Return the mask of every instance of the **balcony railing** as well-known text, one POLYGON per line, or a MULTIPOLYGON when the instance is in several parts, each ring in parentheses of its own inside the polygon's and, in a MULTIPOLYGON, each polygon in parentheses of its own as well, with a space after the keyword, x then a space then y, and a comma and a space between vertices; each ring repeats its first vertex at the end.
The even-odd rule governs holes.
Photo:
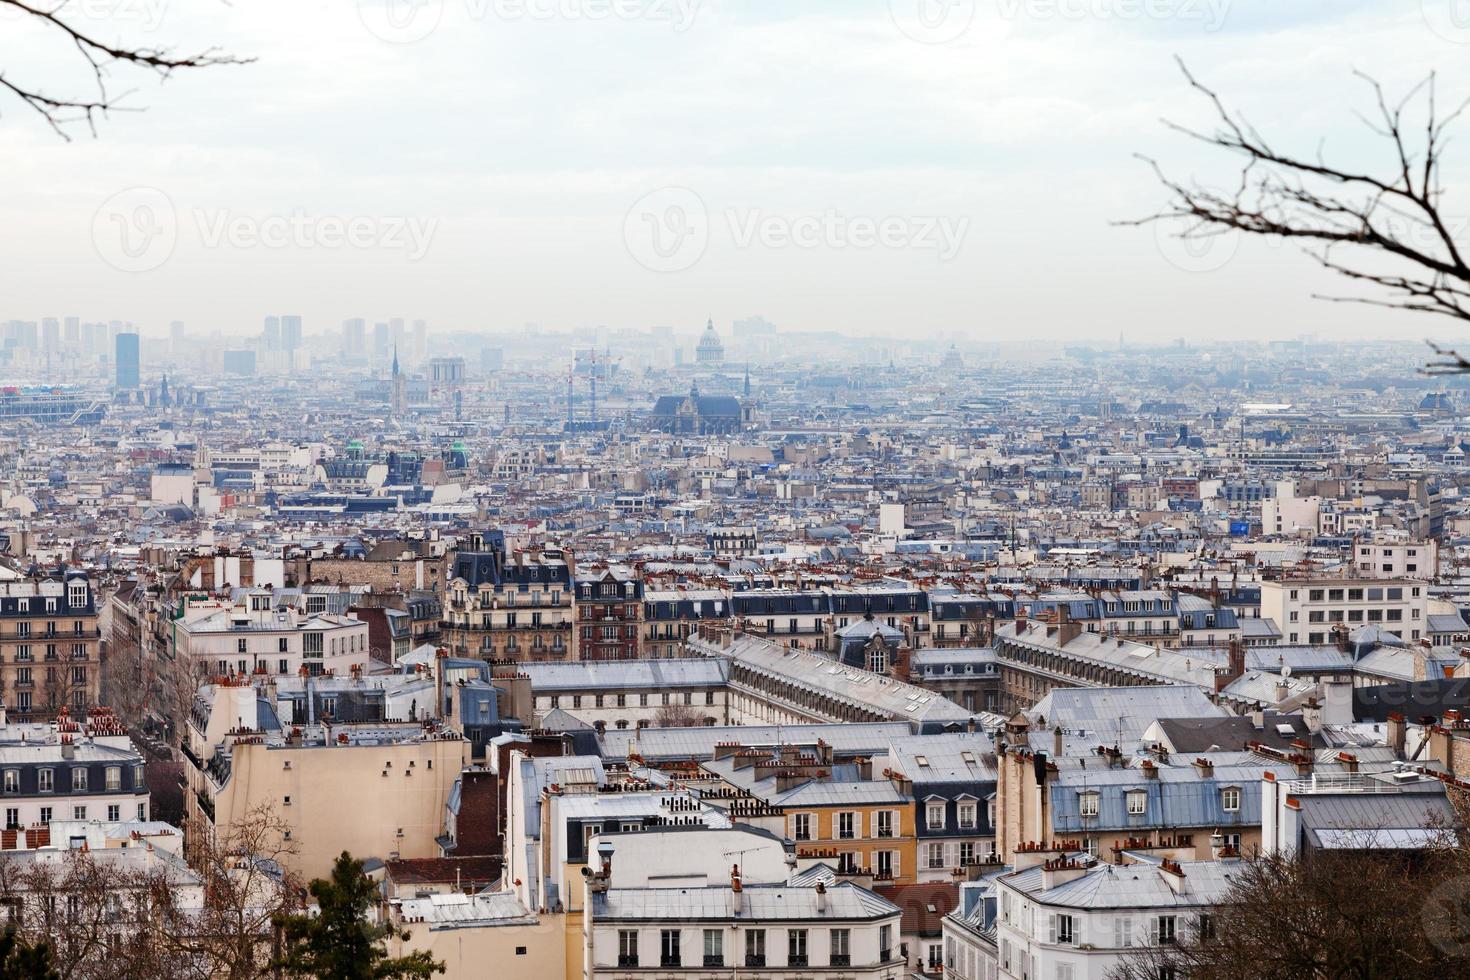
POLYGON ((851 965, 851 958, 850 954, 845 954, 833 953, 830 957, 830 965, 836 967, 846 967, 851 965))
POLYGON ((620 954, 618 957, 618 966, 635 968, 639 966, 639 956, 636 954, 620 954))
POLYGON ((722 954, 706 954, 703 958, 703 966, 707 968, 721 968, 725 966, 724 958, 722 954))

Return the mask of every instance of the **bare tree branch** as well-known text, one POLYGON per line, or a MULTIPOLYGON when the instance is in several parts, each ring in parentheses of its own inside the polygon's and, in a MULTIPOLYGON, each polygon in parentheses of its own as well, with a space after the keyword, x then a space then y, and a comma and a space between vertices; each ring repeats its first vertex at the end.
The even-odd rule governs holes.
POLYGON ((72 139, 65 127, 84 122, 93 137, 97 136, 97 121, 113 112, 141 111, 141 107, 122 105, 133 90, 116 91, 109 85, 109 69, 115 65, 139 68, 166 79, 177 70, 250 63, 256 59, 231 56, 213 47, 191 54, 176 53, 168 48, 113 44, 102 41, 96 34, 78 27, 74 21, 64 15, 66 0, 43 5, 31 0, 0 0, 0 6, 14 9, 50 30, 52 35, 68 42, 88 67, 95 87, 95 95, 58 95, 47 92, 39 86, 13 79, 8 72, 0 69, 0 86, 43 117, 52 131, 67 141, 72 139))
MULTIPOLYGON (((1223 191, 1170 177, 1155 159, 1139 155, 1170 195, 1163 209, 1141 218, 1118 223, 1133 226, 1163 222, 1180 223, 1179 237, 1192 241, 1235 232, 1298 242, 1324 269, 1379 292, 1382 296, 1315 296, 1329 301, 1367 304, 1470 321, 1470 267, 1457 234, 1464 229, 1444 213, 1441 172, 1447 130, 1470 106, 1469 99, 1443 115, 1438 106, 1436 78, 1433 72, 1393 103, 1379 82, 1357 71, 1373 93, 1374 112, 1360 119, 1392 149, 1392 172, 1383 175, 1329 164, 1320 140, 1311 158, 1276 150, 1242 115, 1228 108, 1217 93, 1198 80, 1180 59, 1179 67, 1189 85, 1209 102, 1216 116, 1216 128, 1206 132, 1163 119, 1168 129, 1243 159, 1233 191, 1223 191), (1425 117, 1421 136, 1412 135, 1405 115, 1422 109, 1425 117), (1375 256, 1401 264, 1402 270, 1382 271, 1375 256)), ((1443 361, 1425 369, 1431 373, 1464 373, 1470 364, 1443 361)))

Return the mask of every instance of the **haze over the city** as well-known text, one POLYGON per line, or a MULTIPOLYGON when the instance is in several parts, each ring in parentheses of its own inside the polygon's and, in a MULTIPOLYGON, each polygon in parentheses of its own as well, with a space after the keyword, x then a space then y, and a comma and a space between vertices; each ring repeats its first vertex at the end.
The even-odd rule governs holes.
MULTIPOLYGON (((194 331, 252 332, 270 310, 299 310, 310 332, 333 329, 347 316, 412 315, 449 330, 671 326, 694 331, 711 312, 762 313, 789 329, 932 337, 1168 340, 1183 334, 1262 339, 1306 333, 1340 337, 1454 335, 1454 328, 1389 311, 1321 304, 1310 295, 1342 288, 1293 247, 1232 240, 1199 257, 1158 229, 1111 225, 1155 211, 1165 196, 1135 150, 1207 183, 1233 180, 1232 162, 1164 129, 1161 116, 1209 129, 1214 117, 1174 64, 1176 54, 1264 133, 1300 153, 1324 151, 1363 166, 1391 163, 1353 112, 1372 110, 1372 93, 1350 70, 1366 71, 1400 94, 1433 67, 1447 101, 1470 94, 1469 34, 1450 3, 1238 0, 871 0, 793 4, 726 0, 492 0, 195 2, 100 0, 76 6, 105 36, 196 50, 213 45, 256 62, 155 79, 116 71, 112 79, 144 113, 115 113, 66 143, 20 105, 4 105, 0 264, 3 316, 121 319, 159 336, 177 319, 194 331)), ((68 49, 1 9, 8 69, 62 90, 90 83, 68 49)), ((1468 157, 1452 146, 1444 163, 1447 183, 1464 174, 1468 157)))

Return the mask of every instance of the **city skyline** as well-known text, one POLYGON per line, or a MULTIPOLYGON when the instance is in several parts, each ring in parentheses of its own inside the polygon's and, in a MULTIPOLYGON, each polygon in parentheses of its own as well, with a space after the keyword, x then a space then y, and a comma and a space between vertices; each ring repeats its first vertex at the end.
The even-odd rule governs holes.
MULTIPOLYGON (((1434 67, 1447 99, 1470 92, 1463 33, 1438 3, 1275 5, 1247 0, 950 3, 927 33, 901 0, 778 11, 768 5, 660 0, 592 20, 580 5, 426 2, 389 21, 379 4, 150 6, 135 0, 114 29, 181 46, 220 43, 255 62, 139 87, 134 100, 148 111, 101 120, 98 136, 67 143, 18 113, 7 125, 12 183, 47 189, 4 202, 6 267, 32 262, 31 275, 3 279, 9 317, 40 318, 61 305, 107 311, 151 334, 176 319, 204 332, 246 333, 262 295, 318 325, 340 321, 343 308, 408 310, 446 328, 478 331, 660 325, 713 309, 758 309, 792 329, 875 335, 1035 336, 1067 341, 1123 333, 1152 341, 1202 329, 1248 337, 1318 332, 1347 337, 1455 334, 1391 312, 1326 305, 1311 299, 1340 285, 1294 248, 1246 240, 1195 255, 1160 229, 1113 226, 1158 210, 1163 193, 1133 153, 1146 152, 1205 182, 1231 180, 1231 170, 1158 123, 1161 117, 1208 127, 1209 106, 1188 89, 1173 60, 1178 55, 1268 134, 1358 160, 1383 162, 1354 113, 1371 108, 1371 93, 1351 75, 1358 67, 1401 94, 1434 67), (368 122, 393 128, 387 144, 353 127, 368 122)), ((18 61, 60 79, 39 48, 18 61)), ((1450 152, 1446 176, 1462 176, 1468 161, 1450 152)))

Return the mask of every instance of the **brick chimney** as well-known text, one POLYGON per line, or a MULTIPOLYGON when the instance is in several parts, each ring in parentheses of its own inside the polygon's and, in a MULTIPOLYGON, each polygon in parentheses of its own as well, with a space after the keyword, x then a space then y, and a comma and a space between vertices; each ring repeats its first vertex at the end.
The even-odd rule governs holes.
POLYGON ((1397 758, 1404 758, 1407 732, 1406 727, 1406 720, 1402 714, 1396 712, 1388 715, 1387 726, 1387 742, 1397 758))
POLYGON ((1215 677, 1215 686, 1217 694, 1228 686, 1243 675, 1245 671, 1245 650, 1242 640, 1232 638, 1229 642, 1228 655, 1228 666, 1224 672, 1217 671, 1215 677))

